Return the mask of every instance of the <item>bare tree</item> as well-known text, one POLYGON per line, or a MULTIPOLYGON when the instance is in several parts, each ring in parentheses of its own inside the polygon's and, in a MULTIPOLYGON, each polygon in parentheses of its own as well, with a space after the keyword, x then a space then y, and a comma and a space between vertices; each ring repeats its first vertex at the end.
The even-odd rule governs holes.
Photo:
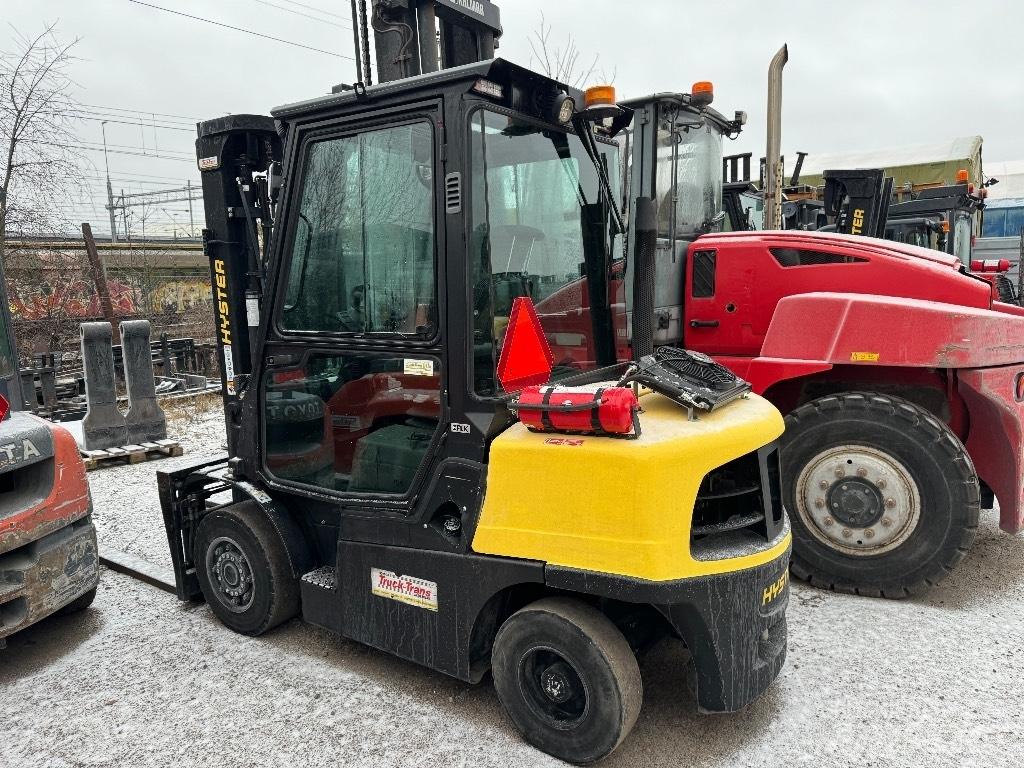
POLYGON ((74 59, 71 52, 78 40, 66 44, 57 38, 55 25, 51 24, 33 39, 14 31, 15 52, 0 54, 0 205, 0 258, 3 254, 7 237, 60 231, 65 225, 62 203, 77 199, 77 178, 82 161, 75 147, 79 143, 75 128, 81 107, 71 94, 75 85, 68 71, 74 59))
MULTIPOLYGON (((54 23, 33 38, 14 31, 12 52, 0 52, 0 260, 8 268, 13 302, 17 305, 17 296, 32 297, 34 321, 42 321, 39 329, 27 329, 21 351, 54 345, 39 337, 40 333, 53 339, 61 337, 73 314, 68 306, 74 303, 76 275, 82 265, 58 251, 21 244, 16 255, 13 242, 31 235, 56 234, 66 229, 66 206, 80 197, 78 177, 82 164, 75 127, 81 107, 73 97, 74 84, 69 72, 77 39, 67 43, 58 39, 54 23)), ((24 325, 30 318, 20 313, 15 325, 24 325)))
POLYGON ((532 57, 547 76, 561 83, 578 88, 588 83, 596 74, 605 83, 613 83, 617 74, 613 69, 610 78, 603 68, 599 69, 600 56, 596 53, 592 59, 584 59, 573 35, 569 34, 561 44, 552 40, 552 26, 547 23, 545 15, 541 12, 540 25, 533 33, 529 40, 532 52, 532 57))

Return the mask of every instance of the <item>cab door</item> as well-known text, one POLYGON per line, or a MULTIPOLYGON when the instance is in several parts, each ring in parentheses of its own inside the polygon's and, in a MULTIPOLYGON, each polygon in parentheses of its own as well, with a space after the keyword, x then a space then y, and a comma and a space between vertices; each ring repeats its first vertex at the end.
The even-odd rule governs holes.
POLYGON ((752 327, 754 308, 753 293, 756 282, 754 260, 745 258, 734 249, 718 246, 704 246, 700 239, 690 246, 686 269, 686 295, 684 299, 684 331, 686 348, 717 356, 756 356, 760 351, 760 340, 755 337, 752 327))
POLYGON ((340 510, 372 510, 396 519, 408 515, 434 464, 446 421, 446 368, 439 288, 443 283, 442 217, 438 208, 439 104, 355 118, 300 131, 292 149, 294 182, 290 192, 272 322, 266 337, 260 386, 263 472, 270 485, 304 498, 317 523, 329 526, 323 540, 338 536, 340 510))

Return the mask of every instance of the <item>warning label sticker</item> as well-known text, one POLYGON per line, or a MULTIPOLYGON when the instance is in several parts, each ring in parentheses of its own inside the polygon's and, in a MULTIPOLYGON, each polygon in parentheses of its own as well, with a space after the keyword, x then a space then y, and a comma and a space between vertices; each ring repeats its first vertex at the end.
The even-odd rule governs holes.
POLYGON ((874 352, 853 352, 851 355, 851 362, 878 362, 880 359, 880 353, 874 352))
POLYGON ((376 596, 395 600, 433 611, 438 611, 437 587, 436 583, 413 577, 405 576, 400 576, 392 572, 371 567, 371 592, 376 596))
POLYGON ((433 360, 411 359, 404 359, 404 374, 412 376, 433 376, 434 372, 433 360))

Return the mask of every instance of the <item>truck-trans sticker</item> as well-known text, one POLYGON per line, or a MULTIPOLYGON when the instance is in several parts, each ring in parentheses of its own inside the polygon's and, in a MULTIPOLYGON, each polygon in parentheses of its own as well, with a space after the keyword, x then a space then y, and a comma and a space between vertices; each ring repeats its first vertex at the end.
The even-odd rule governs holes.
POLYGON ((402 602, 436 612, 438 611, 437 584, 426 580, 407 576, 400 576, 390 571, 375 568, 371 568, 371 590, 373 595, 402 602))
POLYGON ((39 458, 41 454, 32 441, 28 439, 22 439, 20 444, 14 443, 0 445, 0 468, 2 468, 26 461, 32 458, 39 458))

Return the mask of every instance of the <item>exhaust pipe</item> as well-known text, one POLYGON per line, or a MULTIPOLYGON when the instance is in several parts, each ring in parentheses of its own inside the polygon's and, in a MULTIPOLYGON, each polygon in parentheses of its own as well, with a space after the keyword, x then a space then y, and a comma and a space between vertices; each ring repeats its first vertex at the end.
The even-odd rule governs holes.
POLYGON ((764 230, 776 230, 782 228, 782 208, 783 164, 781 156, 782 102, 782 79, 783 69, 788 61, 788 46, 784 44, 772 59, 769 68, 767 107, 767 139, 765 189, 765 217, 764 230))

